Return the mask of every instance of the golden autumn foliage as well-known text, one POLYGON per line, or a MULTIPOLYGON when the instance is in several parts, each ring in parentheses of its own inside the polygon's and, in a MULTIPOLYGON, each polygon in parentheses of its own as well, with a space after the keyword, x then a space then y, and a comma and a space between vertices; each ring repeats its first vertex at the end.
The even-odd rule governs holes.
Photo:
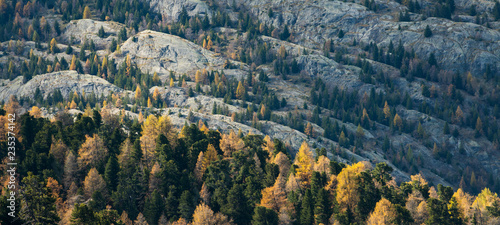
POLYGON ((209 144, 207 148, 207 151, 204 153, 203 158, 201 169, 202 173, 204 173, 206 169, 207 169, 211 162, 217 160, 217 152, 215 148, 212 144, 209 144))
POLYGON ((317 161, 314 165, 314 171, 318 171, 317 172, 329 174, 330 172, 330 163, 331 161, 327 157, 322 155, 322 156, 319 157, 317 161))
POLYGON ((174 140, 174 131, 170 119, 167 115, 159 117, 157 117, 154 115, 149 115, 143 123, 142 126, 142 131, 143 129, 142 136, 140 137, 142 152, 143 150, 143 158, 150 167, 151 162, 154 156, 156 147, 156 138, 162 133, 172 144, 174 140))
POLYGON ((81 168, 85 168, 88 166, 93 166, 97 165, 101 163, 105 160, 108 153, 108 149, 106 148, 103 140, 96 134, 91 137, 86 135, 86 141, 82 145, 78 152, 78 164, 81 168))
POLYGON ((274 158, 275 159, 271 162, 279 166, 280 174, 280 175, 285 176, 287 175, 290 169, 291 164, 289 159, 283 152, 279 152, 274 158))
POLYGON ((391 117, 391 110, 386 100, 383 110, 384 114, 386 119, 390 119, 391 117))
POLYGON ((229 225, 233 224, 229 219, 228 217, 222 214, 218 213, 214 214, 213 210, 208 206, 204 203, 200 203, 196 208, 194 212, 192 221, 191 225, 229 225))
POLYGON ((283 176, 279 175, 277 179, 276 180, 274 185, 263 189, 261 192, 262 196, 261 200, 260 205, 261 206, 278 211, 283 207, 285 206, 286 202, 286 194, 284 189, 285 185, 283 176))
POLYGON ((198 156, 194 171, 195 177, 199 183, 202 179, 202 178, 204 171, 203 164, 204 154, 201 150, 198 156))
POLYGON ((359 193, 357 189, 357 178, 361 172, 366 171, 366 165, 362 162, 358 162, 358 163, 348 166, 339 173, 337 177, 337 182, 336 199, 339 204, 341 210, 346 210, 348 206, 350 209, 354 209, 354 208, 359 201, 359 193))
POLYGON ((366 224, 369 225, 387 225, 394 224, 394 218, 395 220, 397 214, 396 210, 390 201, 384 198, 383 198, 378 202, 377 202, 374 210, 370 215, 368 219, 366 224))
POLYGON ((135 99, 139 99, 140 98, 142 94, 141 89, 139 85, 138 84, 135 92, 135 99))
POLYGON ((233 153, 239 150, 242 150, 245 146, 245 145, 242 139, 235 134, 233 130, 231 130, 229 134, 224 134, 222 135, 222 139, 220 141, 220 148, 223 152, 225 157, 231 157, 233 153))
POLYGON ((70 66, 69 70, 76 70, 76 59, 75 55, 73 55, 70 66))
POLYGON ((83 19, 89 19, 91 18, 91 14, 90 9, 88 6, 85 6, 83 14, 83 19))
POLYGON ((103 194, 103 196, 106 191, 106 185, 103 178, 102 177, 98 172, 96 168, 92 168, 88 173, 85 179, 84 184, 84 193, 86 198, 90 198, 95 191, 99 191, 103 194))
POLYGON ((236 97, 239 99, 243 99, 243 96, 244 98, 246 92, 245 88, 242 83, 243 82, 239 81, 236 92, 236 97))
POLYGON ((308 144, 304 141, 301 146, 296 156, 295 164, 299 165, 298 166, 296 173, 298 180, 299 180, 302 187, 308 187, 312 173, 314 160, 312 151, 311 150, 308 144))
POLYGON ((29 112, 29 114, 35 118, 40 118, 41 116, 41 111, 39 107, 35 106, 33 106, 29 112))

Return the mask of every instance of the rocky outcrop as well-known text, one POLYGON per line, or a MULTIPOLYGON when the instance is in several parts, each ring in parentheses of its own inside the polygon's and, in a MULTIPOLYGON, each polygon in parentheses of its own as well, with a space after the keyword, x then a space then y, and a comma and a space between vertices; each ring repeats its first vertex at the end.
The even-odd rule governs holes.
POLYGON ((80 93, 84 92, 88 94, 94 92, 98 97, 102 94, 106 95, 111 92, 115 93, 122 92, 123 90, 111 84, 107 81, 101 78, 95 76, 78 74, 76 71, 61 71, 34 76, 31 80, 24 84, 23 83, 23 77, 18 77, 12 81, 4 80, 0 80, 1 85, 0 88, 0 100, 5 101, 12 95, 19 97, 33 97, 37 88, 39 89, 44 98, 51 94, 56 89, 60 90, 64 98, 68 98, 69 94, 75 92, 80 93))
MULTIPOLYGON (((208 70, 213 69, 223 69, 224 59, 213 52, 180 37, 172 35, 149 30, 145 30, 128 39, 121 47, 121 54, 114 53, 110 56, 117 58, 116 62, 120 64, 124 60, 127 53, 133 62, 135 62, 142 71, 151 73, 156 72, 160 75, 167 75, 172 71, 178 74, 186 74, 193 77, 196 71, 205 68, 208 70)), ((236 76, 243 75, 243 71, 235 70, 228 70, 229 74, 236 76)), ((241 63, 231 62, 236 65, 241 65, 241 63)))
POLYGON ((95 44, 97 48, 104 48, 110 44, 113 39, 118 39, 117 36, 119 32, 125 25, 115 22, 109 21, 99 21, 88 19, 81 19, 79 20, 70 21, 66 26, 61 34, 61 38, 64 43, 69 43, 73 38, 74 44, 83 44, 86 38, 88 41, 92 40, 95 44), (98 32, 101 26, 105 32, 105 37, 101 39, 98 35, 98 32))
MULTIPOLYGON (((482 75, 487 65, 494 65, 500 68, 500 32, 477 24, 456 22, 450 20, 438 18, 429 18, 423 21, 409 22, 397 22, 396 13, 386 14, 378 14, 361 5, 348 2, 323 0, 311 1, 292 0, 282 1, 263 0, 253 1, 235 0, 236 4, 245 6, 265 24, 280 28, 285 25, 290 26, 293 33, 292 41, 301 45, 312 48, 320 49, 326 40, 332 39, 341 44, 347 45, 352 43, 354 39, 367 43, 373 42, 387 47, 391 40, 395 43, 401 41, 408 50, 414 49, 417 55, 423 59, 427 59, 431 53, 435 53, 440 66, 449 70, 460 72, 470 71, 477 76, 482 75), (424 38, 423 31, 428 24, 431 28, 434 35, 430 38, 424 38), (337 34, 341 28, 346 34, 344 38, 338 38, 337 34), (270 7, 274 12, 273 17, 269 17, 268 11, 270 7)), ((397 7, 390 5, 395 2, 390 1, 387 3, 377 2, 392 9, 404 9, 407 7, 397 7)), ((232 1, 226 0, 224 4, 233 5, 232 1)))
POLYGON ((150 0, 150 5, 152 9, 161 14, 164 18, 168 20, 177 21, 181 13, 183 8, 185 9, 189 16, 193 16, 197 15, 204 16, 206 13, 209 17, 211 15, 210 10, 208 6, 204 1, 198 0, 171 0, 167 1, 163 0, 150 0))

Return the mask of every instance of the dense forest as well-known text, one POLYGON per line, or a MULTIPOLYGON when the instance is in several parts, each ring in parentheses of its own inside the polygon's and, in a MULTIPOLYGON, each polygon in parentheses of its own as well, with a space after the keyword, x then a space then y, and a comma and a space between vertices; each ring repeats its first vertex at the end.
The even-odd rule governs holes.
MULTIPOLYGON (((500 198, 485 187, 477 196, 442 185, 432 186, 420 175, 413 175, 411 181, 397 185, 391 175, 393 168, 381 162, 373 168, 369 162, 360 162, 348 165, 327 159, 327 149, 313 149, 304 141, 293 161, 287 146, 279 140, 257 135, 231 132, 227 134, 214 130, 209 130, 203 122, 187 124, 179 131, 174 128, 168 116, 149 115, 141 121, 110 114, 107 107, 93 110, 91 114, 78 114, 74 120, 68 113, 60 113, 51 121, 40 116, 40 110, 35 106, 27 113, 20 115, 11 131, 15 133, 19 180, 16 184, 19 195, 15 202, 19 209, 16 219, 8 216, 8 191, 4 189, 0 202, 2 224, 126 224, 366 224, 494 224, 500 221, 500 198)), ((9 114, 18 113, 22 109, 13 97, 4 107, 0 120, 7 122, 9 114)), ((8 139, 3 135, 0 144, 6 150, 8 139)), ((2 177, 8 177, 8 170, 2 170, 2 177)), ((6 133, 8 128, 4 126, 2 132, 6 133)), ((1 158, 6 157, 6 152, 2 152, 1 158)))

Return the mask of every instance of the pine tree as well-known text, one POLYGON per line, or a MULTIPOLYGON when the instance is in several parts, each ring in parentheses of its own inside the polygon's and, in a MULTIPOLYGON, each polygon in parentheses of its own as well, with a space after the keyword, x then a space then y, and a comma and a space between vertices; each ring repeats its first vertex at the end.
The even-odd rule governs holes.
POLYGON ((273 225, 278 224, 278 217, 277 213, 273 210, 264 207, 258 206, 254 208, 254 213, 253 215, 251 224, 254 225, 273 225))
POLYGON ((304 225, 308 225, 313 224, 314 220, 313 207, 313 199, 312 194, 310 189, 307 189, 303 198, 302 197, 302 201, 300 213, 299 224, 304 225))
POLYGON ((28 172, 27 176, 22 179, 23 186, 23 190, 19 196, 21 200, 20 207, 19 216, 25 223, 37 225, 48 224, 54 224, 59 223, 60 219, 57 214, 55 204, 56 200, 51 194, 49 189, 42 180, 38 176, 34 175, 30 172, 28 172))
POLYGON ((190 191, 186 190, 181 194, 179 201, 179 205, 178 209, 179 211, 178 213, 181 217, 189 220, 193 214, 194 208, 192 197, 190 191))
POLYGON ((429 26, 430 25, 427 25, 424 31, 424 37, 425 37, 427 38, 432 36, 432 32, 429 26))
POLYGON ((118 183, 118 179, 119 165, 118 161, 115 155, 111 155, 109 158, 105 168, 104 178, 106 182, 106 186, 111 190, 114 191, 118 183))
POLYGON ((164 205, 163 199, 156 189, 146 201, 144 207, 144 215, 149 225, 157 225, 160 218, 163 213, 164 205))

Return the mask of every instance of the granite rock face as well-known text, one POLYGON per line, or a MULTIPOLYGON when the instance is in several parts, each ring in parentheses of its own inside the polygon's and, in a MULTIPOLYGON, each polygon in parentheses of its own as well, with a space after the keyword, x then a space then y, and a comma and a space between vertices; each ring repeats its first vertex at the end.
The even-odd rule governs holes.
POLYGON ((4 80, 0 80, 1 85, 0 88, 0 100, 7 101, 10 96, 14 95, 18 97, 33 97, 37 88, 40 89, 41 94, 46 97, 57 89, 61 91, 62 97, 67 98, 72 92, 82 93, 84 92, 88 94, 94 92, 98 97, 102 94, 106 95, 111 92, 116 93, 123 92, 123 89, 119 88, 105 80, 96 76, 79 74, 75 71, 60 71, 36 76, 23 85, 23 77, 18 77, 12 81, 4 80))
POLYGON ((88 19, 81 19, 79 20, 70 21, 68 25, 64 29, 61 35, 61 41, 68 43, 73 39, 74 44, 84 44, 85 39, 94 41, 97 48, 104 48, 107 46, 109 46, 113 39, 118 39, 117 37, 120 30, 125 26, 119 23, 111 21, 99 21, 88 19), (98 35, 98 32, 101 26, 105 32, 105 37, 101 39, 98 35))
POLYGON ((167 19, 177 21, 184 7, 189 16, 193 16, 197 15, 204 16, 205 14, 210 15, 210 10, 208 6, 204 1, 198 0, 171 0, 167 1, 161 0, 151 0, 150 5, 152 9, 159 13, 167 19))
MULTIPOLYGON (((373 42, 386 48, 391 40, 395 43, 402 42, 407 50, 414 49, 416 54, 423 59, 427 59, 431 53, 434 53, 440 66, 452 71, 459 72, 471 71, 473 75, 481 76, 484 72, 487 65, 493 65, 500 69, 500 32, 477 24, 458 22, 440 18, 428 18, 422 21, 408 22, 398 22, 398 12, 403 11, 407 8, 392 1, 378 3, 380 7, 385 8, 384 14, 371 11, 362 5, 349 2, 322 0, 309 1, 293 0, 261 0, 251 1, 235 0, 236 4, 245 7, 263 23, 279 28, 289 26, 292 31, 292 41, 297 44, 312 48, 320 49, 326 40, 333 39, 337 44, 346 45, 352 43, 354 39, 366 43, 373 42), (428 24, 434 35, 428 39, 423 36, 424 30, 428 24), (346 35, 342 38, 338 38, 337 34, 342 29, 346 35), (273 9, 273 17, 269 17, 268 10, 273 9)), ((478 8, 492 8, 491 3, 484 3, 477 1, 478 8)), ((457 1, 457 5, 461 7, 470 7, 471 3, 466 3, 462 1, 457 1)), ((231 0, 224 0, 224 4, 229 6, 233 4, 231 0)), ((168 0, 164 2, 173 2, 168 0)))
MULTIPOLYGON (((194 77, 196 70, 209 69, 218 69, 222 70, 224 65, 225 59, 219 56, 215 53, 180 37, 172 35, 149 30, 145 30, 135 35, 122 44, 121 49, 121 54, 114 53, 109 56, 116 58, 116 62, 119 64, 125 60, 125 56, 129 55, 132 61, 136 63, 143 72, 157 72, 160 76, 167 75, 172 71, 178 74, 185 74, 194 77)), ((242 75, 244 71, 236 70, 224 70, 229 74, 236 76, 242 75)), ((231 62, 236 65, 241 65, 241 63, 231 62)))

